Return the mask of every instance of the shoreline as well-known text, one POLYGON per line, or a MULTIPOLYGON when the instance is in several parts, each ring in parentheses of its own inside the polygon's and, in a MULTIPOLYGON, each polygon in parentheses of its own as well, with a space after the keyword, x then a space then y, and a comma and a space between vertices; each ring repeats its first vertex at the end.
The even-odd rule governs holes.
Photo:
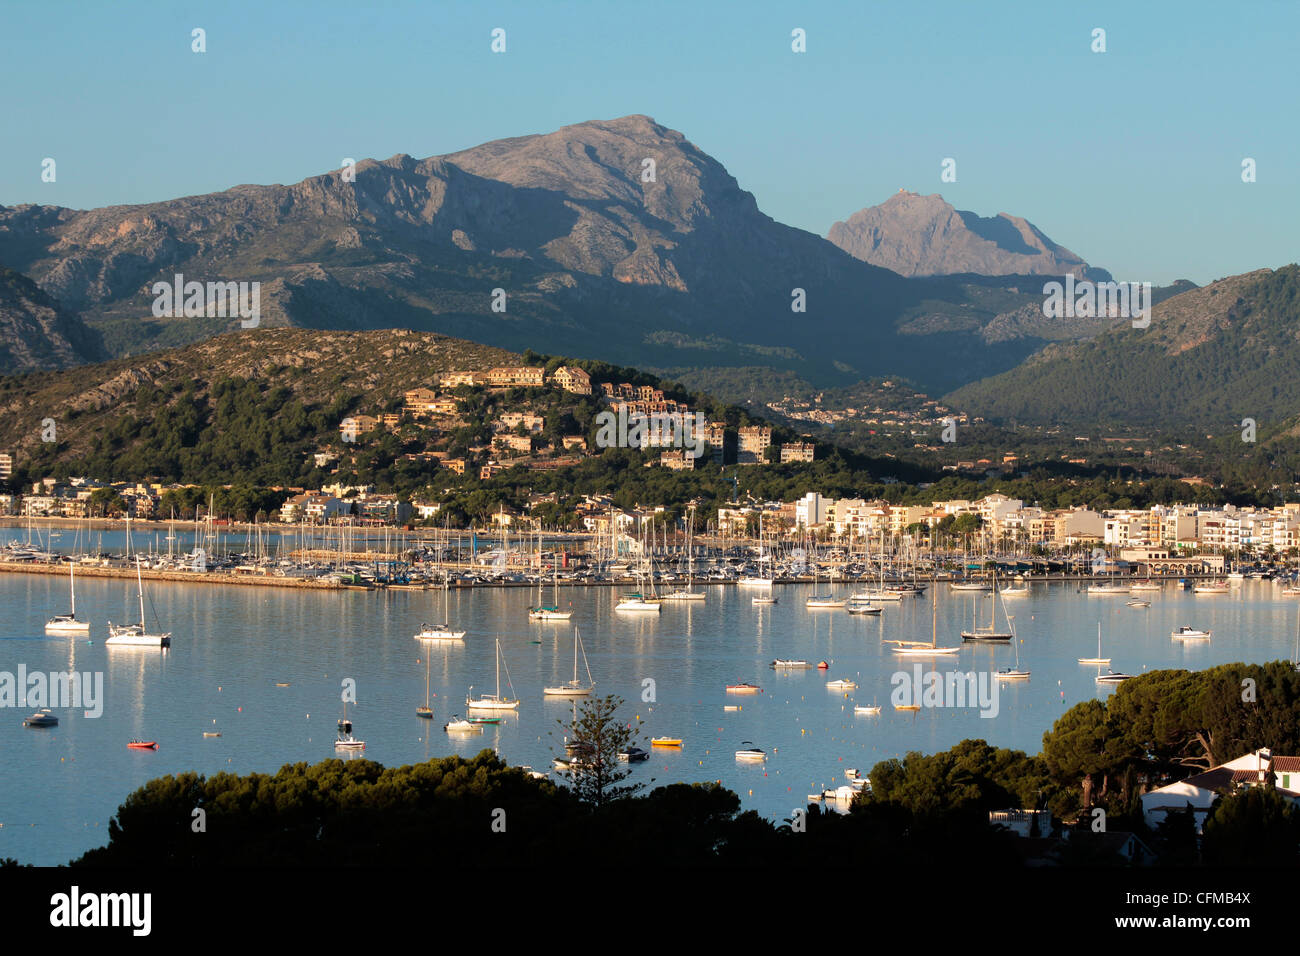
MULTIPOLYGON (((145 579, 170 582, 294 588, 327 591, 423 591, 442 590, 443 586, 433 582, 365 585, 333 583, 310 578, 286 577, 257 573, 235 573, 223 571, 199 572, 140 568, 140 576, 145 579)), ((0 561, 0 573, 64 576, 70 563, 0 561)), ((118 579, 136 578, 136 569, 77 564, 76 576, 118 579)), ((546 588, 618 587, 634 588, 639 586, 635 579, 606 581, 561 581, 544 583, 546 588)), ((1019 583, 1028 584, 1100 583, 1105 579, 1076 575, 1025 576, 1019 583)), ((495 581, 473 582, 455 581, 450 584, 450 590, 485 588, 536 588, 538 583, 527 581, 495 581)), ((1216 574, 1185 574, 1176 576, 1133 577, 1132 582, 1149 581, 1160 584, 1222 578, 1216 574)), ((816 576, 804 576, 773 581, 776 586, 817 584, 816 576)), ((696 580, 693 588, 740 587, 737 581, 696 580)), ((862 588, 875 586, 876 582, 864 580, 829 582, 834 586, 862 588)), ((918 575, 916 581, 928 587, 939 587, 953 582, 918 575)), ((441 569, 468 570, 464 565, 431 565, 425 567, 441 569)), ((668 588, 684 586, 685 582, 663 582, 668 588)))

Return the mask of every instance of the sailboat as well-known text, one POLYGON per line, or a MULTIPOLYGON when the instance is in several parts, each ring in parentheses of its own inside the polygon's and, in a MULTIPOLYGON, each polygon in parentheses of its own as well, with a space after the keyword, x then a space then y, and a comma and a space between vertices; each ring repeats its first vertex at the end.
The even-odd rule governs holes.
POLYGON ((78 621, 75 614, 75 587, 74 572, 75 560, 69 563, 71 611, 66 614, 57 614, 45 624, 45 633, 55 635, 73 635, 88 634, 90 629, 89 621, 78 621))
MULTIPOLYGON (((807 608, 811 609, 822 608, 840 608, 845 607, 847 603, 846 599, 838 598, 831 594, 815 594, 808 597, 805 603, 807 608)), ((818 572, 814 566, 814 587, 816 587, 818 572)))
POLYGON ((644 536, 642 536, 641 543, 642 558, 637 571, 638 579, 645 580, 647 585, 645 593, 640 591, 636 592, 625 593, 615 606, 615 611, 624 611, 661 613, 661 600, 654 592, 654 572, 652 562, 647 575, 644 556, 646 551, 644 536))
POLYGON ((425 655, 426 669, 426 700, 423 706, 417 707, 416 712, 418 717, 429 719, 433 718, 433 711, 430 704, 430 688, 429 684, 430 670, 430 660, 428 654, 425 655))
POLYGON ((1015 667, 1000 670, 995 672, 995 678, 1001 680, 1028 680, 1032 674, 1029 670, 1020 670, 1019 657, 1019 651, 1020 639, 1015 635, 1014 618, 1008 614, 1008 625, 1012 631, 1013 643, 1015 650, 1015 667))
POLYGON ((499 638, 496 643, 496 693, 475 698, 471 694, 467 694, 466 701, 467 708, 481 710, 516 710, 519 705, 519 700, 513 696, 513 687, 507 667, 507 677, 512 696, 504 699, 500 694, 500 685, 499 681, 502 655, 499 638))
POLYGON ((961 646, 943 647, 937 647, 937 598, 932 598, 932 641, 928 643, 916 641, 893 640, 885 642, 895 644, 894 652, 906 656, 925 656, 952 655, 960 652, 961 646))
POLYGON ((452 630, 449 625, 449 575, 444 574, 444 589, 445 619, 443 623, 427 624, 422 624, 420 631, 414 636, 417 640, 433 642, 462 642, 467 632, 452 630))
MULTIPOLYGON (((1009 631, 997 631, 995 623, 996 610, 998 603, 999 593, 995 571, 993 577, 993 591, 991 597, 990 624, 986 627, 973 624, 972 630, 961 632, 962 641, 970 642, 1003 642, 1010 641, 1014 635, 1009 631)), ((1003 609, 1005 616, 1006 612, 1004 604, 1003 609)))
POLYGON ((140 569, 141 559, 137 556, 136 561, 140 618, 140 625, 115 625, 108 621, 109 638, 105 641, 105 645, 124 646, 145 646, 165 648, 169 647, 171 642, 170 632, 155 634, 148 633, 145 623, 143 598, 142 577, 140 569))
POLYGON ((365 746, 364 741, 358 740, 353 736, 353 727, 351 722, 347 719, 346 710, 347 699, 343 700, 343 717, 337 722, 337 735, 334 745, 335 749, 349 751, 364 750, 365 746))
MULTIPOLYGON (((759 574, 755 576, 749 576, 743 577, 737 582, 739 586, 765 588, 770 593, 775 582, 770 563, 770 556, 765 545, 766 540, 763 529, 763 517, 760 512, 759 519, 759 574), (765 573, 763 568, 764 564, 768 565, 765 573)), ((763 603, 775 603, 775 601, 764 601, 763 603)))
POLYGON ((587 696, 595 689, 578 630, 575 626, 575 645, 573 679, 563 685, 544 687, 544 695, 574 697, 587 696), (583 684, 578 679, 578 657, 581 651, 584 666, 587 672, 587 683, 583 684))
POLYGON ((1078 663, 1086 665, 1109 665, 1112 660, 1108 657, 1105 658, 1101 657, 1101 624, 1099 621, 1098 628, 1098 645, 1097 656, 1094 658, 1079 658, 1078 663))
POLYGON ((901 601, 907 592, 887 589, 884 582, 885 568, 885 548, 884 529, 882 524, 881 531, 881 549, 879 561, 879 585, 873 589, 864 589, 856 591, 850 596, 850 608, 854 604, 860 605, 865 604, 869 605, 877 601, 901 601))
POLYGON ((694 590, 693 565, 693 534, 695 507, 693 504, 688 511, 687 526, 688 572, 687 584, 685 588, 674 588, 663 595, 661 600, 668 601, 705 601, 707 596, 705 592, 694 590))
MULTIPOLYGON (((572 610, 561 610, 558 606, 558 565, 553 558, 553 567, 554 581, 553 604, 543 604, 541 600, 541 580, 539 575, 538 604, 528 609, 529 620, 558 621, 566 621, 571 618, 572 610)), ((539 560, 540 562, 541 545, 539 536, 539 560)))

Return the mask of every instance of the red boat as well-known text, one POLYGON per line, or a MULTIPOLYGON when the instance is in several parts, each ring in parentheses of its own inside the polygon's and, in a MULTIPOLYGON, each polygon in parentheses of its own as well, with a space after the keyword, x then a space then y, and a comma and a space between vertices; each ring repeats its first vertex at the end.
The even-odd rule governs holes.
POLYGON ((132 740, 127 743, 128 748, 137 749, 146 749, 155 750, 157 749, 157 745, 156 741, 148 741, 132 740))

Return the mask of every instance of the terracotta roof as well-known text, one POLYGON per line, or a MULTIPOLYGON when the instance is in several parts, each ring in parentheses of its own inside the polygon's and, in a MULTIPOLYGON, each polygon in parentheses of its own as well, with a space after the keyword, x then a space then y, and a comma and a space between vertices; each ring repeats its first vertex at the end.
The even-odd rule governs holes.
POLYGON ((1231 777, 1233 783, 1242 782, 1252 783, 1260 780, 1261 774, 1266 777, 1268 776, 1268 770, 1266 768, 1262 770, 1234 770, 1231 777))
POLYGON ((1300 772, 1300 756, 1274 756, 1272 759, 1272 769, 1276 772, 1300 772))

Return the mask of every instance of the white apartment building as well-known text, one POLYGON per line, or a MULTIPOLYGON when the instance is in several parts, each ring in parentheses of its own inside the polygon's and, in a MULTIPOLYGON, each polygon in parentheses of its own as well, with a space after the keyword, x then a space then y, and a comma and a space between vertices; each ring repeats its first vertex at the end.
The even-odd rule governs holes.
POLYGON ((831 502, 816 492, 809 492, 795 503, 795 526, 804 529, 815 529, 826 523, 831 506, 831 502))

